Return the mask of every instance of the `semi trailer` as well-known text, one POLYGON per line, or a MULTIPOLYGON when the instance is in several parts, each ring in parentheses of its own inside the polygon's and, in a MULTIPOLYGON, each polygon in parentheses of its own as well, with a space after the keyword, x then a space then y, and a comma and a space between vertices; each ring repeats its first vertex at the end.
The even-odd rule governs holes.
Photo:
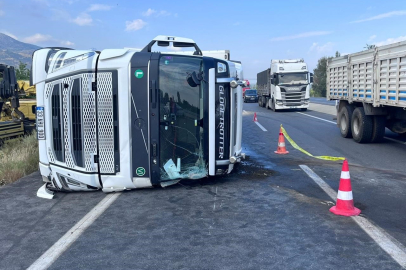
POLYGON ((399 42, 331 59, 327 63, 327 100, 339 100, 337 108, 337 124, 343 138, 352 138, 359 143, 377 142, 381 141, 385 133, 385 127, 398 134, 406 134, 406 42, 399 42))
POLYGON ((274 111, 285 109, 300 109, 304 112, 309 107, 310 89, 311 84, 313 81, 313 74, 309 73, 307 65, 303 59, 292 59, 290 60, 271 60, 271 68, 270 68, 257 74, 258 105, 261 107, 265 107, 274 111))
POLYGON ((33 52, 32 83, 37 86, 37 130, 40 153, 40 170, 44 183, 36 195, 51 199, 54 191, 89 191, 101 189, 106 192, 175 184, 181 179, 196 179, 230 173, 238 162, 245 157, 241 147, 242 123, 242 65, 238 62, 205 56, 193 39, 167 36, 157 36, 143 50, 123 49, 106 49, 101 51, 73 50, 62 48, 45 48, 33 52), (175 47, 192 47, 196 50, 191 54, 151 52, 152 45, 167 46, 171 43, 175 47))

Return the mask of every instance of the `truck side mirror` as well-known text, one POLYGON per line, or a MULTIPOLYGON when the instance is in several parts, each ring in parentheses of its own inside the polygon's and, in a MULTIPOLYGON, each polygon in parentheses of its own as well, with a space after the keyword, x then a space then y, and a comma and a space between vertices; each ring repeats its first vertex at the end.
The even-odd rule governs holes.
POLYGON ((310 73, 310 83, 313 83, 313 73, 310 73))
POLYGON ((271 78, 271 84, 274 84, 274 80, 275 79, 271 78))

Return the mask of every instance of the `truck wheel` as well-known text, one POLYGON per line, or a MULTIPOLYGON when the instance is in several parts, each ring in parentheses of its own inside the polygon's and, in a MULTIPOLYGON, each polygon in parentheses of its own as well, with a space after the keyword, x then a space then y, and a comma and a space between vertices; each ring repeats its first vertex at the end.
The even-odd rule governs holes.
POLYGON ((365 115, 364 109, 361 107, 357 107, 354 111, 351 120, 351 129, 353 137, 354 140, 359 143, 366 143, 371 141, 373 133, 373 118, 374 117, 365 115))
POLYGON ((307 111, 307 108, 301 108, 301 111, 307 111))
POLYGON ((352 137, 351 126, 351 121, 353 112, 353 108, 352 107, 347 105, 347 106, 342 107, 342 108, 339 113, 339 125, 341 136, 345 138, 350 138, 352 137))
POLYGON ((385 116, 373 116, 373 126, 371 142, 374 143, 381 142, 385 134, 385 130, 386 118, 385 116))
POLYGON ((268 110, 271 110, 272 109, 270 105, 269 107, 269 101, 270 101, 268 98, 266 106, 268 110))

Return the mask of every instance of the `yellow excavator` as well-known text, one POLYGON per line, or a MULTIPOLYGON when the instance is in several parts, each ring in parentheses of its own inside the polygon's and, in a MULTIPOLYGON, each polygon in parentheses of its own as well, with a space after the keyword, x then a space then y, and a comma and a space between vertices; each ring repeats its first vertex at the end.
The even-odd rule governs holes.
POLYGON ((0 140, 11 138, 23 135, 32 131, 35 127, 36 104, 35 93, 36 95, 35 87, 31 86, 28 81, 17 81, 14 67, 6 65, 0 64, 0 140))

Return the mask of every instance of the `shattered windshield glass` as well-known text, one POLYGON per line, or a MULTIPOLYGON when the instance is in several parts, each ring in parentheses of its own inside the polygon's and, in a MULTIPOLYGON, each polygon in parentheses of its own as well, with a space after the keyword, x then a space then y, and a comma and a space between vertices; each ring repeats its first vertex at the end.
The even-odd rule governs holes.
POLYGON ((206 83, 201 80, 201 84, 194 87, 190 86, 187 81, 187 76, 193 72, 200 73, 203 69, 203 63, 202 58, 198 57, 174 56, 164 56, 160 57, 159 72, 160 104, 160 147, 161 181, 165 181, 184 178, 193 179, 204 178, 207 174, 206 163, 203 156, 204 142, 203 138, 204 130, 202 126, 203 112, 203 90, 206 83))

